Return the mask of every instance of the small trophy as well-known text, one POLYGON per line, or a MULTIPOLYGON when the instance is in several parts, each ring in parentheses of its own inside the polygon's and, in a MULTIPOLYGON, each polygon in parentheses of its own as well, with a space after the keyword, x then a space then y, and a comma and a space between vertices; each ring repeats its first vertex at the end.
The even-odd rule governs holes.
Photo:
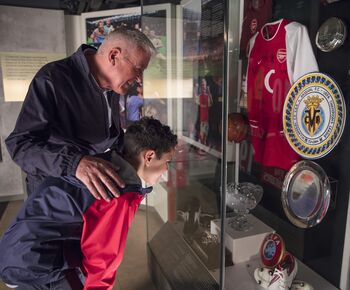
POLYGON ((241 183, 229 183, 227 186, 227 206, 234 210, 235 216, 228 222, 234 230, 241 231, 247 231, 252 228, 252 226, 247 219, 247 215, 250 210, 254 209, 261 199, 263 195, 263 188, 260 186, 252 183, 246 182, 241 183))

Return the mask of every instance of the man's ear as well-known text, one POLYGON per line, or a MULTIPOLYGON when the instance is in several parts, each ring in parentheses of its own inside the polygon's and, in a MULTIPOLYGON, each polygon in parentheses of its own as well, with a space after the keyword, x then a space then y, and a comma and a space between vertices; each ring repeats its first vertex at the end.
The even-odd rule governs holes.
POLYGON ((118 60, 121 55, 121 48, 119 47, 114 47, 110 49, 108 57, 109 61, 112 65, 116 65, 115 64, 118 60))
POLYGON ((147 166, 149 166, 152 160, 152 159, 156 157, 156 154, 154 150, 146 150, 144 154, 144 159, 146 167, 147 166))

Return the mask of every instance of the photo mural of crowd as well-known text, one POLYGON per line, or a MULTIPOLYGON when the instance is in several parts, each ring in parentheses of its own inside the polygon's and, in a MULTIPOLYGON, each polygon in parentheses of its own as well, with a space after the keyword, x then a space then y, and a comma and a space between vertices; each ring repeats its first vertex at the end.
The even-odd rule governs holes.
POLYGON ((104 40, 106 36, 117 28, 124 27, 133 27, 140 30, 140 14, 119 14, 121 15, 90 18, 86 20, 86 40, 87 44, 94 45, 92 46, 98 47, 104 40))

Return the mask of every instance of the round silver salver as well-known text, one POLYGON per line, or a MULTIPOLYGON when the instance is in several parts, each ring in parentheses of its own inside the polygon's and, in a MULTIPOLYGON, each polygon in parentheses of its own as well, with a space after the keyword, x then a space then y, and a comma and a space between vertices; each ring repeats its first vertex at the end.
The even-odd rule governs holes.
POLYGON ((326 214, 329 206, 330 198, 330 185, 329 180, 323 169, 315 162, 303 160, 293 165, 285 177, 282 190, 282 196, 281 196, 283 208, 289 220, 298 227, 303 228, 307 228, 312 227, 320 223, 326 214))
POLYGON ((324 52, 329 52, 334 50, 341 46, 345 41, 347 34, 347 28, 345 23, 340 19, 336 17, 331 17, 324 22, 320 27, 316 35, 316 44, 319 49, 324 52))

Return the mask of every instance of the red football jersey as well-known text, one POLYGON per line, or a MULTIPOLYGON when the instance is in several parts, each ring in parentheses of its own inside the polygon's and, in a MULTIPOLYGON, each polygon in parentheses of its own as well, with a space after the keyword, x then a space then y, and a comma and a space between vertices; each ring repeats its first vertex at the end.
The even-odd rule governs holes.
POLYGON ((249 40, 262 26, 270 20, 272 12, 272 0, 255 0, 256 3, 252 3, 254 1, 250 1, 251 3, 247 4, 245 8, 244 14, 244 18, 242 24, 242 30, 240 44, 241 55, 246 55, 246 51, 249 40))
POLYGON ((292 84, 300 77, 308 72, 318 71, 318 67, 314 56, 312 50, 306 27, 296 22, 291 22, 284 19, 278 20, 280 21, 265 24, 260 31, 251 38, 249 45, 250 49, 249 54, 247 80, 248 116, 251 128, 251 141, 254 148, 254 160, 266 166, 277 167, 287 170, 300 158, 297 154, 290 146, 284 135, 282 118, 284 102, 287 93, 292 84))

